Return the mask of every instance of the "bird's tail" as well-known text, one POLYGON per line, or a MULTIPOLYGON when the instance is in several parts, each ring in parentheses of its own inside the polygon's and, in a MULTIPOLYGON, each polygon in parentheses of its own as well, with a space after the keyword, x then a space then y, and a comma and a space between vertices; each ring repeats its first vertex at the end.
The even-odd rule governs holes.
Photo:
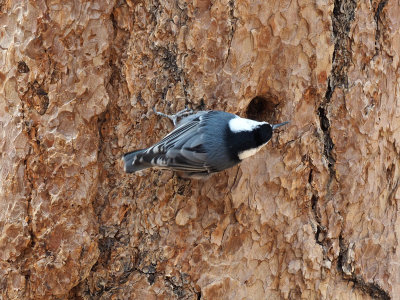
POLYGON ((140 170, 148 168, 152 166, 150 163, 144 161, 142 157, 146 149, 140 149, 142 150, 138 150, 127 153, 122 157, 122 159, 124 167, 124 171, 128 173, 132 173, 140 170))

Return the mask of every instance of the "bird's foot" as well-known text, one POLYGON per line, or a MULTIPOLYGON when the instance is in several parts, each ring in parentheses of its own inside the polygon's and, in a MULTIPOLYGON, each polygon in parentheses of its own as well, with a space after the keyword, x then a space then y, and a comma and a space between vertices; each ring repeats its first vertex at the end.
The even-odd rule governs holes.
POLYGON ((158 115, 169 118, 173 123, 175 127, 177 123, 177 119, 182 117, 185 116, 189 115, 193 113, 193 110, 192 110, 187 107, 184 109, 180 111, 175 114, 171 115, 166 114, 156 111, 155 107, 153 107, 153 111, 158 115))

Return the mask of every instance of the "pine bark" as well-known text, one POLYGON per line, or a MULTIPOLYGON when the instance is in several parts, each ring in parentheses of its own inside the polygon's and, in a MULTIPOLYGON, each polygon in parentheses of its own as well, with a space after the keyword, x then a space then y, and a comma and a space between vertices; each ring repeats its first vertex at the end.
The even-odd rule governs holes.
POLYGON ((0 1, 0 299, 397 299, 400 294, 399 200, 400 162, 400 3, 394 0, 268 1, 60 1, 0 1), (290 125, 277 133, 265 149, 238 166, 204 180, 184 179, 169 171, 150 170, 128 175, 121 168, 120 159, 123 153, 146 147, 159 140, 172 129, 172 123, 152 113, 153 106, 166 113, 174 113, 187 105, 197 110, 215 109, 273 123, 291 120, 290 125))

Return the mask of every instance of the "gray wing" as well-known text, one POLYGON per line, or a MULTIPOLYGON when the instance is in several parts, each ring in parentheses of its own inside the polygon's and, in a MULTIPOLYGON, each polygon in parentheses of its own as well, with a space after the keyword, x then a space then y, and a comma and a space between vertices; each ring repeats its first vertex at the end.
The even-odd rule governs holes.
POLYGON ((205 127, 209 112, 207 111, 203 111, 183 119, 171 133, 170 133, 159 142, 147 149, 142 155, 143 160, 154 166, 169 168, 179 171, 190 173, 210 173, 217 170, 207 162, 207 152, 204 146, 205 127))

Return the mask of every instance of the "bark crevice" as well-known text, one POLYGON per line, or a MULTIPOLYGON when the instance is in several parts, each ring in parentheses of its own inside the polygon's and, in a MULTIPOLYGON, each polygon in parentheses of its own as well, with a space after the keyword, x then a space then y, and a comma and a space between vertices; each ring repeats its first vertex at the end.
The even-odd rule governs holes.
POLYGON ((235 2, 234 0, 230 0, 229 3, 229 16, 230 28, 228 42, 228 50, 224 63, 225 65, 228 60, 230 55, 232 42, 233 41, 233 37, 236 30, 236 26, 238 18, 234 16, 235 6, 235 2))
MULTIPOLYGON (((323 132, 324 140, 324 156, 328 161, 328 165, 330 176, 328 184, 328 196, 331 192, 331 184, 336 175, 335 168, 335 160, 333 152, 334 146, 330 132, 329 109, 329 104, 335 89, 336 88, 348 89, 348 81, 347 72, 352 62, 351 43, 352 42, 350 34, 351 25, 354 20, 357 4, 355 0, 335 0, 332 18, 333 28, 333 34, 335 43, 332 61, 332 69, 331 74, 328 79, 328 85, 325 97, 318 110, 321 128, 323 132)), ((353 282, 355 288, 359 289, 376 299, 390 299, 389 294, 376 283, 366 282, 361 275, 356 275, 352 266, 352 262, 353 258, 348 255, 351 251, 345 241, 341 232, 339 239, 339 252, 337 264, 338 269, 343 279, 353 282)), ((383 0, 379 4, 375 15, 375 19, 377 23, 377 28, 378 40, 380 34, 378 25, 379 15, 387 1, 383 0)))
POLYGON ((326 250, 326 248, 324 243, 327 229, 326 228, 326 227, 322 225, 320 213, 318 209, 318 201, 319 199, 317 191, 312 187, 313 175, 313 170, 311 169, 309 174, 309 178, 308 181, 311 188, 312 195, 311 200, 311 208, 313 216, 313 218, 317 224, 316 227, 314 223, 313 229, 315 233, 315 237, 316 243, 320 245, 324 251, 324 256, 326 253, 325 248, 326 250))
POLYGON ((345 242, 341 233, 339 239, 339 243, 340 251, 339 253, 337 267, 343 278, 353 283, 355 288, 359 289, 373 298, 376 299, 388 300, 391 299, 389 295, 378 283, 374 282, 366 282, 362 276, 355 274, 354 269, 351 264, 352 259, 349 254, 351 250, 349 250, 349 246, 345 242))
POLYGON ((27 205, 27 219, 26 221, 28 225, 28 231, 30 239, 29 243, 31 248, 33 248, 35 243, 35 237, 32 226, 32 216, 31 211, 32 193, 34 185, 34 181, 29 173, 29 160, 32 155, 32 151, 39 147, 40 143, 36 138, 36 134, 37 130, 34 125, 32 120, 28 120, 26 114, 28 109, 23 101, 21 101, 22 111, 22 120, 25 131, 29 140, 29 146, 30 144, 29 152, 24 160, 24 166, 25 168, 24 173, 28 188, 26 199, 27 205))
MULTIPOLYGON (((323 133, 323 141, 324 149, 323 154, 328 163, 329 177, 327 188, 328 192, 327 197, 331 198, 331 186, 334 179, 336 180, 335 162, 336 162, 333 151, 335 145, 332 139, 330 127, 329 112, 329 104, 335 89, 338 87, 344 89, 348 87, 347 71, 350 65, 352 57, 351 50, 351 38, 349 34, 351 28, 351 24, 354 20, 357 4, 355 0, 335 0, 332 17, 334 45, 334 50, 332 58, 332 68, 331 73, 328 78, 328 83, 325 95, 318 109, 318 114, 320 122, 320 127, 323 133)), ((313 206, 317 208, 317 197, 314 201, 313 206)))
POLYGON ((383 0, 381 1, 380 1, 376 9, 374 17, 375 22, 376 26, 375 39, 375 56, 378 55, 379 52, 381 48, 380 41, 381 34, 381 30, 380 23, 382 23, 380 17, 381 13, 383 9, 387 3, 387 0, 383 0))
POLYGON ((34 181, 30 175, 29 160, 32 156, 32 151, 37 147, 39 147, 39 143, 36 138, 36 134, 37 130, 34 126, 32 120, 28 120, 27 115, 27 107, 23 100, 21 101, 22 111, 22 122, 28 138, 30 147, 29 146, 29 151, 23 162, 25 168, 24 173, 24 178, 27 183, 26 208, 26 218, 27 228, 29 236, 29 241, 27 247, 23 251, 18 257, 17 260, 18 264, 22 264, 21 269, 21 273, 25 278, 25 289, 29 295, 30 287, 30 280, 31 272, 29 266, 26 259, 27 253, 31 252, 35 245, 35 235, 33 230, 32 219, 33 219, 32 212, 32 193, 34 186, 34 181))

